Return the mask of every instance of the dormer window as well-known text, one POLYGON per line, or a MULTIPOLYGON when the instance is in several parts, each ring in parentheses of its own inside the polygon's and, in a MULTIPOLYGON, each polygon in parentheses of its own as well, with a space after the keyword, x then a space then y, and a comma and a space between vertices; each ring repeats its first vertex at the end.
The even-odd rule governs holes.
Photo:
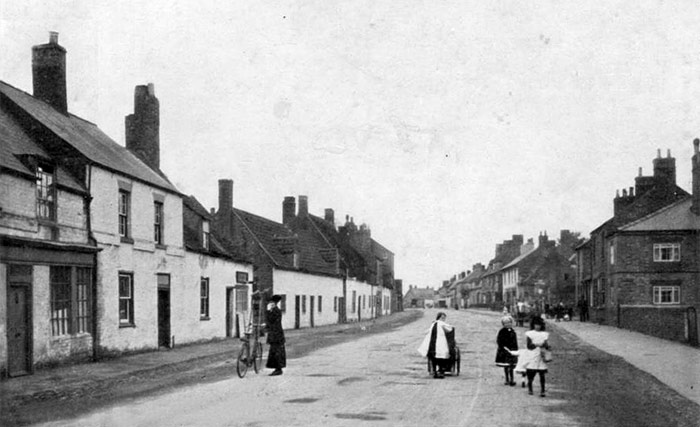
POLYGON ((36 169, 36 183, 37 191, 36 195, 37 199, 37 217, 41 219, 52 221, 56 221, 56 203, 55 180, 54 169, 45 165, 39 165, 36 169))
POLYGON ((202 224, 202 243, 203 247, 206 251, 210 249, 210 225, 209 221, 203 221, 202 224))

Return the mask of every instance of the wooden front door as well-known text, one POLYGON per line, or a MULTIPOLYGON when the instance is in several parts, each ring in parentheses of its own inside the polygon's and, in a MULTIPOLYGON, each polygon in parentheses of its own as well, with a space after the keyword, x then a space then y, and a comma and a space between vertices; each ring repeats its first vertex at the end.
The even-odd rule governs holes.
POLYGON ((234 288, 226 288, 226 331, 225 336, 230 337, 234 336, 234 326, 235 322, 234 313, 234 300, 233 302, 234 294, 234 288))
POLYGON ((30 374, 32 370, 32 347, 31 342, 32 338, 31 329, 31 266, 14 266, 10 265, 8 271, 7 317, 8 323, 7 335, 8 343, 8 376, 18 376, 30 374))
POLYGON ((309 305, 310 311, 310 327, 314 327, 314 303, 315 299, 314 296, 310 296, 310 307, 309 305))
POLYGON ((295 319, 294 328, 299 330, 300 326, 300 297, 299 295, 295 295, 295 319))

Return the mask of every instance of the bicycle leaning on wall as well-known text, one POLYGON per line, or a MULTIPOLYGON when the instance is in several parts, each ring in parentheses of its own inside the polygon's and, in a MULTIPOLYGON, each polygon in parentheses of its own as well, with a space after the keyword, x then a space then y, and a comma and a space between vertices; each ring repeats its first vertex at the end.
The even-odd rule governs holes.
POLYGON ((263 319, 263 302, 260 292, 254 292, 252 296, 253 298, 253 307, 251 307, 249 320, 244 333, 244 337, 240 338, 242 342, 241 348, 238 355, 236 366, 238 377, 243 378, 251 365, 257 375, 262 366, 263 354, 263 347, 260 339, 263 335, 262 330, 264 326, 263 319))

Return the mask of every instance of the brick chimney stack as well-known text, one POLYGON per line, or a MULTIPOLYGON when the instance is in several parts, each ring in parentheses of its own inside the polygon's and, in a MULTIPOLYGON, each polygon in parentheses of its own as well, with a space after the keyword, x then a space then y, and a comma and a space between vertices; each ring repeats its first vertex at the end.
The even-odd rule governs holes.
POLYGON ((232 211, 233 203, 233 180, 229 179, 221 179, 218 181, 219 185, 219 203, 218 214, 227 214, 232 211))
POLYGON ((287 224, 296 217, 296 199, 292 196, 288 196, 283 198, 283 205, 282 220, 283 224, 287 224))
POLYGON ((125 125, 126 147, 149 166, 155 170, 159 170, 159 102, 154 93, 154 85, 150 83, 147 85, 142 85, 136 86, 134 96, 134 113, 125 117, 125 125))
POLYGON ((309 211, 308 210, 308 197, 304 195, 299 195, 298 198, 299 203, 298 208, 298 216, 300 217, 307 216, 309 211))
POLYGON ((335 225, 334 218, 334 210, 330 208, 326 208, 324 212, 324 219, 329 223, 334 226, 335 225))
POLYGON ((50 32, 50 38, 49 43, 32 47, 33 95, 49 104, 54 108, 67 115, 66 63, 66 50, 58 44, 58 32, 50 32))
POLYGON ((657 158, 655 158, 653 162, 654 172, 654 177, 659 181, 667 183, 667 184, 676 185, 676 171, 675 158, 671 157, 670 148, 667 152, 667 156, 664 158, 661 157, 661 152, 660 148, 657 152, 657 158))
POLYGON ((700 215, 700 139, 696 138, 693 142, 694 146, 694 154, 692 157, 692 203, 691 210, 695 215, 700 215))

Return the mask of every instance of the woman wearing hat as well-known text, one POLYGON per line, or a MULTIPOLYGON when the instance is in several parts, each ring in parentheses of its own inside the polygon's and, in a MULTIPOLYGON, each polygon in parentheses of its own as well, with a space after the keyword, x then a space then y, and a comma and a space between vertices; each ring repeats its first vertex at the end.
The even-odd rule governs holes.
POLYGON ((286 368, 286 356, 284 332, 282 326, 282 313, 280 309, 277 305, 283 298, 279 295, 273 295, 270 302, 267 307, 267 322, 268 328, 267 343, 269 346, 269 352, 266 364, 267 368, 275 370, 269 376, 283 375, 282 368, 286 368))

